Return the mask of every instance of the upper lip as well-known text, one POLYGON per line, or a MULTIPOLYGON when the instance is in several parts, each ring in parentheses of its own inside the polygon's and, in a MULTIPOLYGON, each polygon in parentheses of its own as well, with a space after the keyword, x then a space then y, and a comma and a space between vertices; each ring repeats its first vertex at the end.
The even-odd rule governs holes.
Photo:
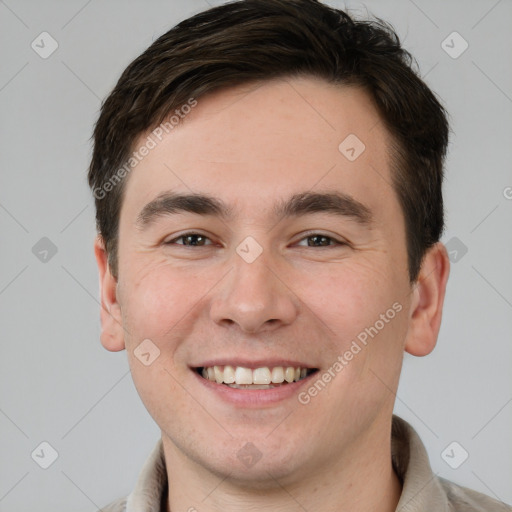
POLYGON ((238 359, 226 358, 216 358, 218 359, 207 360, 191 367, 196 368, 200 368, 218 366, 223 366, 242 367, 252 369, 267 367, 271 368, 278 367, 299 367, 309 369, 318 368, 315 366, 294 360, 286 359, 267 359, 253 360, 237 358, 238 359))

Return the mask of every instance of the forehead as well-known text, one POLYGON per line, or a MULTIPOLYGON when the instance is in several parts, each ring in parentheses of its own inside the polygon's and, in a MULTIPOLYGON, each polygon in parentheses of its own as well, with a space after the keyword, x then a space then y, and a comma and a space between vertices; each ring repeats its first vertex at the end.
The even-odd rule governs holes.
POLYGON ((317 188, 334 190, 356 196, 366 203, 379 203, 387 195, 394 200, 389 167, 388 144, 389 136, 369 95, 359 88, 336 85, 314 78, 289 78, 255 83, 218 91, 199 98, 177 126, 157 137, 154 131, 142 135, 134 146, 135 151, 151 138, 156 144, 129 175, 123 208, 139 209, 165 191, 208 193, 220 198, 238 213, 271 211, 277 199, 287 198, 294 192, 300 193, 317 188))

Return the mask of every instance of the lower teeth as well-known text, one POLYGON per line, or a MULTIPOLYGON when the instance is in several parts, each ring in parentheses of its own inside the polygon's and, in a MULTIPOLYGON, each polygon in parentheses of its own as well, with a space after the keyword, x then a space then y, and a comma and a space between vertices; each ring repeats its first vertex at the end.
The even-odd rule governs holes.
POLYGON ((238 389, 268 389, 276 387, 282 385, 280 384, 270 384, 266 385, 248 384, 243 385, 233 384, 227 384, 223 383, 227 386, 238 389))

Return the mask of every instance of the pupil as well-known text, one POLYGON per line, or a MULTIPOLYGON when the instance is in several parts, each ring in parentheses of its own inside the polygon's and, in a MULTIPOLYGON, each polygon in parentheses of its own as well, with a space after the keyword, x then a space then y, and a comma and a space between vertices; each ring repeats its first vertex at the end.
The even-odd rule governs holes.
POLYGON ((313 245, 321 245, 326 246, 324 245, 329 245, 328 240, 329 240, 328 237, 320 235, 315 235, 310 237, 310 239, 314 240, 316 242, 320 241, 318 240, 322 240, 327 243, 318 244, 314 243, 313 245))
MULTIPOLYGON (((201 235, 187 235, 185 238, 185 240, 189 240, 187 241, 193 240, 196 242, 199 240, 197 239, 201 239, 205 238, 201 235)), ((199 243, 192 243, 188 245, 202 245, 199 243)))

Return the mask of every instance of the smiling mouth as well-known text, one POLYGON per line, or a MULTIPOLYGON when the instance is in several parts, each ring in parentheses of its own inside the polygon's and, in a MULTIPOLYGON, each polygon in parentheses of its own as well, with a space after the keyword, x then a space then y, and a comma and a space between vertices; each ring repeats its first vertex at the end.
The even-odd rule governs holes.
POLYGON ((291 366, 262 367, 253 369, 244 367, 237 366, 237 367, 227 365, 225 366, 202 367, 196 368, 196 372, 206 380, 238 389, 270 389, 299 381, 318 371, 316 368, 293 367, 291 366))

